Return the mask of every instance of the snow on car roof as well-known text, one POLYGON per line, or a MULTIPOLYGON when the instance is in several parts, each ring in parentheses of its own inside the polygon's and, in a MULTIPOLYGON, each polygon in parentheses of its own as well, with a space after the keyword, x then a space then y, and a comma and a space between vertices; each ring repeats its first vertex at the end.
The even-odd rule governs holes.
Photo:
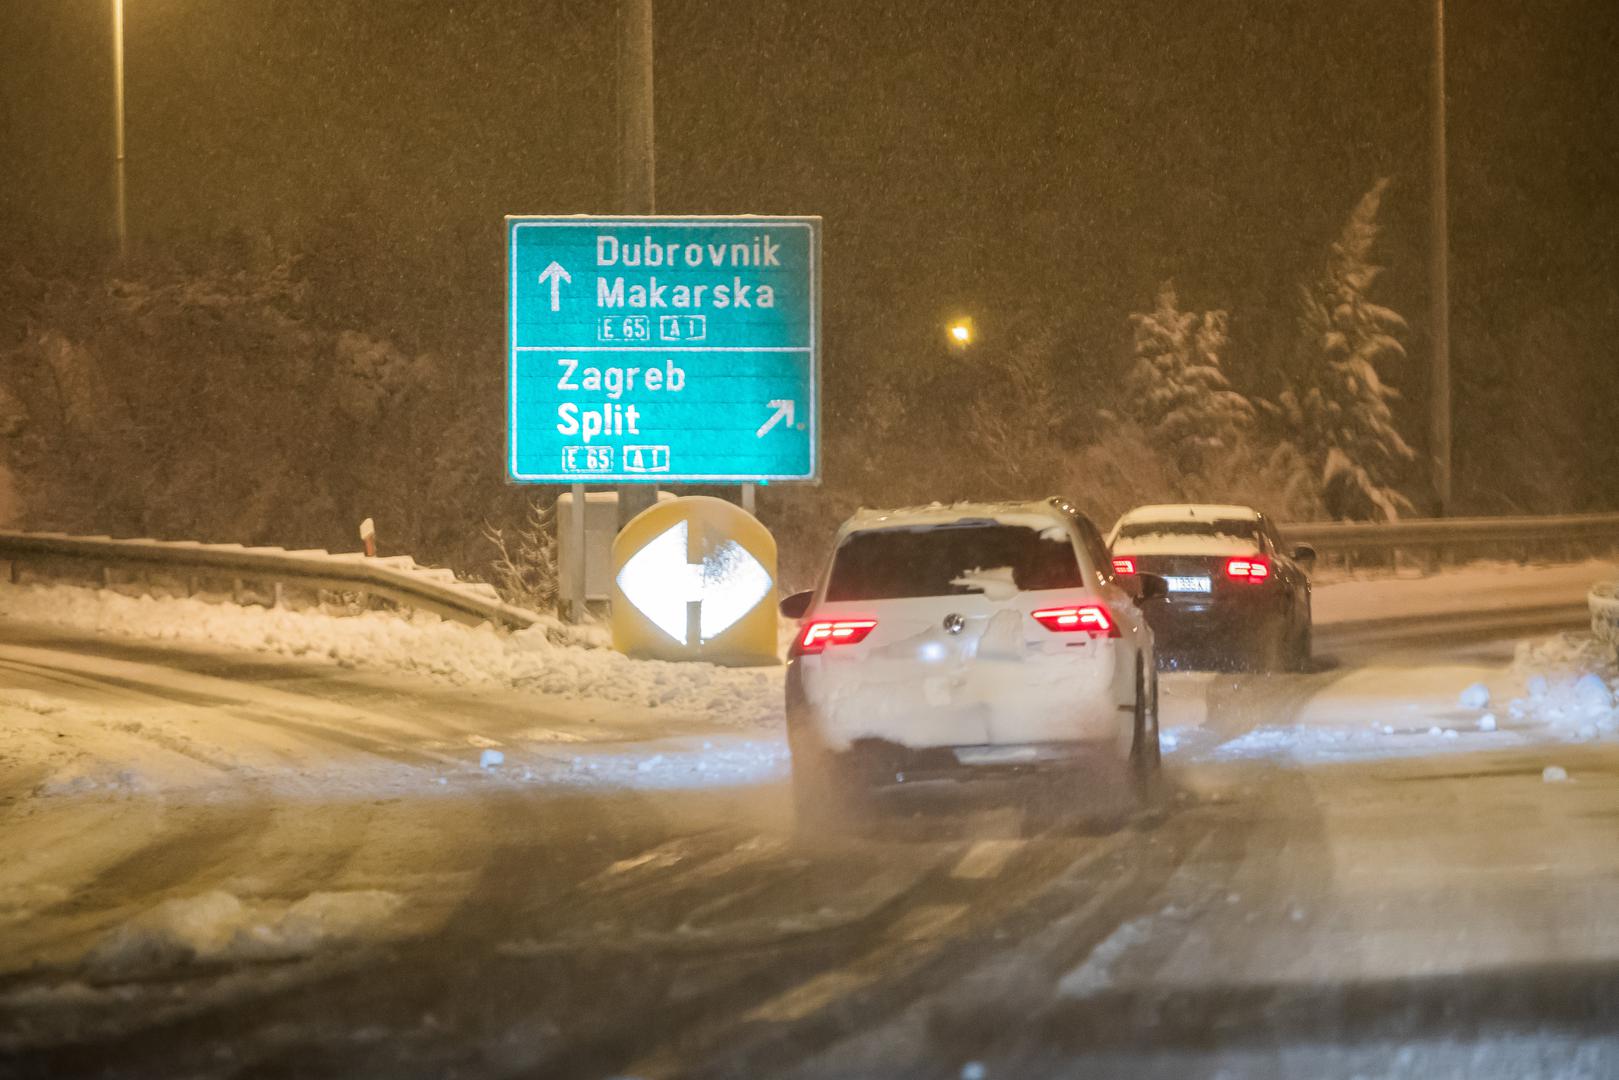
POLYGON ((1254 508, 1248 506, 1213 504, 1157 504, 1133 508, 1119 519, 1119 524, 1161 521, 1257 520, 1260 515, 1254 508))
POLYGON ((965 502, 885 509, 860 508, 842 527, 840 534, 878 529, 915 528, 950 524, 963 521, 978 520, 1029 527, 1043 530, 1055 525, 1066 525, 1064 512, 1046 500, 1023 502, 965 502))

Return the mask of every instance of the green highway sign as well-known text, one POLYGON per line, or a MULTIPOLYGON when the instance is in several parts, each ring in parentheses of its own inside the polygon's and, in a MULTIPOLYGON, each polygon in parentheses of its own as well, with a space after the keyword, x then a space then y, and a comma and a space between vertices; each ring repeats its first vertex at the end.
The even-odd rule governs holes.
POLYGON ((820 218, 816 217, 511 217, 506 218, 508 262, 507 449, 510 480, 537 483, 735 483, 818 479, 820 218))

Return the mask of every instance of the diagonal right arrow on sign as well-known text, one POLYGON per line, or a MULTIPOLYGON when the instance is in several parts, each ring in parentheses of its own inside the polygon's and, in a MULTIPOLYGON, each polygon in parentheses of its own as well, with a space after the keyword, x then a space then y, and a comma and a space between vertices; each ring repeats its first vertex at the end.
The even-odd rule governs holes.
POLYGON ((794 424, 795 401, 785 399, 776 399, 770 401, 767 405, 775 411, 756 432, 756 437, 761 438, 779 423, 784 421, 789 428, 794 424))

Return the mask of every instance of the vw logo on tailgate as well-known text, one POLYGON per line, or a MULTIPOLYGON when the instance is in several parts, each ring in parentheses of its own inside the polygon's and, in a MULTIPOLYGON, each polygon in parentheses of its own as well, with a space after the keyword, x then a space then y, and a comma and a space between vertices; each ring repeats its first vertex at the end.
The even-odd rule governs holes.
POLYGON ((943 619, 942 624, 943 629, 949 634, 954 635, 958 634, 963 630, 965 623, 964 617, 957 613, 950 613, 943 619))

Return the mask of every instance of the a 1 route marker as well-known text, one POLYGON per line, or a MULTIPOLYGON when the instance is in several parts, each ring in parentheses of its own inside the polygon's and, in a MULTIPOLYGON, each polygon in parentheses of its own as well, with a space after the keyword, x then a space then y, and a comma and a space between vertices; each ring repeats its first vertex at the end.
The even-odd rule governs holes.
POLYGON ((541 483, 738 483, 818 479, 820 218, 810 217, 530 217, 507 217, 508 285, 508 474, 513 481, 541 483))

